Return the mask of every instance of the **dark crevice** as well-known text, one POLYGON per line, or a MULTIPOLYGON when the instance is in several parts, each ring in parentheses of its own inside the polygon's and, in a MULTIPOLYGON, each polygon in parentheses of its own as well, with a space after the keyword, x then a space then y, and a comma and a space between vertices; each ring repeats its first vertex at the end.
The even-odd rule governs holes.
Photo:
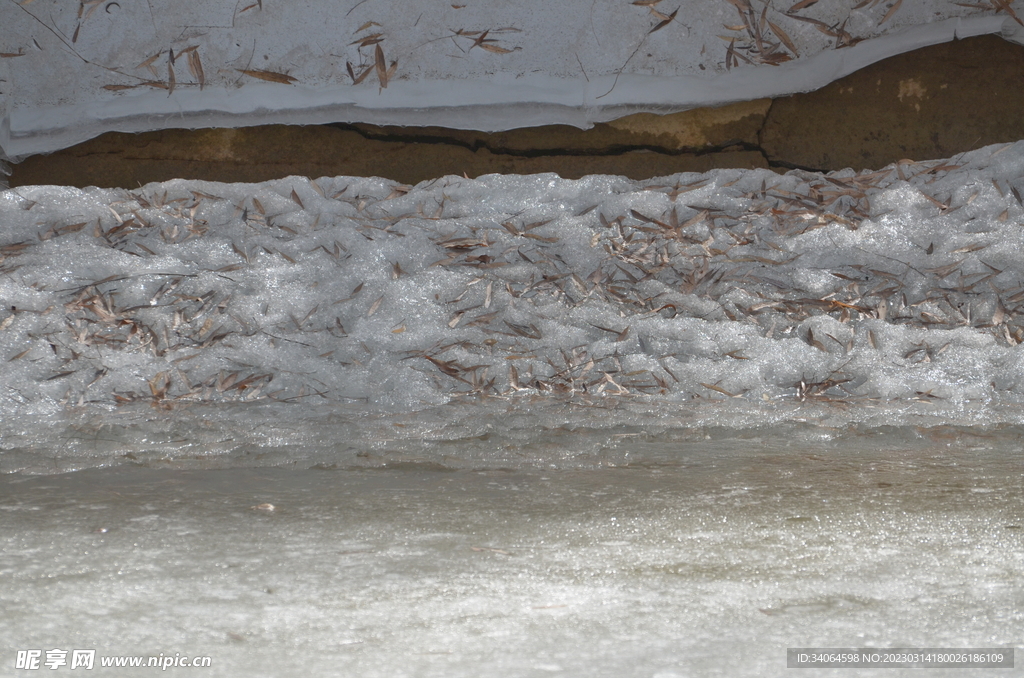
POLYGON ((770 119, 775 106, 776 99, 772 97, 768 109, 765 113, 757 132, 758 149, 761 153, 768 166, 774 168, 772 159, 764 149, 764 133, 770 119))
POLYGON ((770 167, 774 169, 793 170, 800 170, 817 173, 828 173, 835 170, 829 168, 817 168, 809 166, 805 166, 783 160, 776 159, 772 159, 765 155, 766 161, 770 167))
MULTIPOLYGON (((328 126, 354 132, 368 140, 389 143, 429 144, 464 148, 474 153, 486 149, 491 155, 525 158, 564 157, 613 157, 638 152, 649 152, 671 157, 684 156, 699 157, 728 152, 744 151, 760 153, 769 169, 800 170, 815 172, 827 172, 831 169, 806 166, 769 156, 762 145, 734 139, 719 144, 697 148, 687 147, 677 149, 651 144, 617 144, 598 149, 545 148, 541 149, 512 149, 503 146, 490 144, 487 139, 478 139, 471 141, 454 137, 434 134, 418 134, 413 130, 401 133, 385 132, 375 133, 351 124, 337 123, 328 126)), ((757 134, 758 142, 762 141, 764 128, 771 113, 770 107, 757 134)))
POLYGON ((461 147, 475 153, 486 149, 491 155, 527 158, 536 158, 566 156, 573 157, 611 157, 636 152, 650 152, 665 156, 690 156, 697 157, 735 150, 764 152, 756 145, 737 139, 729 140, 717 145, 697 148, 687 147, 677 149, 651 144, 613 144, 602 148, 580 149, 561 148, 515 149, 489 143, 487 139, 478 139, 470 141, 450 136, 430 134, 417 134, 413 131, 395 134, 391 132, 374 133, 350 124, 334 123, 330 127, 354 132, 370 141, 394 143, 426 144, 461 147))

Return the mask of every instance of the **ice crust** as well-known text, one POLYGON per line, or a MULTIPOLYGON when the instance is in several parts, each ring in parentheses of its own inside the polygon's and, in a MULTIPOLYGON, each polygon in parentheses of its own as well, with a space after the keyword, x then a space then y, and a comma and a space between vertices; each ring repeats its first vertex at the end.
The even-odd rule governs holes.
POLYGON ((1020 423, 1024 389, 1022 302, 1024 266, 1024 142, 984 148, 949 160, 893 165, 876 172, 816 173, 724 170, 637 182, 606 175, 568 181, 554 175, 447 177, 408 187, 381 178, 290 178, 256 185, 174 180, 127 191, 40 186, 0 191, 0 459, 6 469, 35 468, 41 450, 69 465, 109 463, 126 452, 170 458, 304 448, 304 463, 331 463, 334 452, 349 461, 395 441, 433 461, 463 453, 427 443, 494 435, 493 450, 531 444, 548 449, 536 431, 571 426, 732 429, 814 421, 833 427, 938 421, 954 425, 1020 423))
POLYGON ((952 0, 919 0, 895 5, 824 0, 794 10, 756 1, 685 3, 674 10, 655 4, 603 4, 585 0, 570 0, 548 5, 512 0, 457 4, 439 0, 420 0, 414 9, 381 2, 297 0, 286 4, 192 2, 186 6, 166 0, 137 4, 93 5, 77 15, 57 0, 0 4, 0 157, 17 158, 67 147, 107 131, 135 132, 168 128, 347 122, 448 127, 492 131, 548 124, 590 125, 642 110, 663 113, 816 89, 872 63, 919 47, 993 33, 1024 43, 1023 0, 986 4, 957 3, 952 0))

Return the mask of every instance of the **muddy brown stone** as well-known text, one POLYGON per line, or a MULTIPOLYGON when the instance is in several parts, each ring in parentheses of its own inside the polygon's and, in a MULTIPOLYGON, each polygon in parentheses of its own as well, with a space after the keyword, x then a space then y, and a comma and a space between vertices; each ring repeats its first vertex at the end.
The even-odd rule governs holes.
POLYGON ((817 169, 877 168, 904 158, 918 160, 945 158, 986 145, 1024 139, 1024 48, 994 36, 986 36, 927 47, 879 62, 816 91, 775 100, 768 115, 760 145, 770 161, 817 169))

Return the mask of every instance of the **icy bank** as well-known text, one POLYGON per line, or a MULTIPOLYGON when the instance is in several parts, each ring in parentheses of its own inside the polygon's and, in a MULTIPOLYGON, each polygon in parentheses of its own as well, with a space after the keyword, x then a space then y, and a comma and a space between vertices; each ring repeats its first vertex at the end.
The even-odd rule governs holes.
POLYGON ((1017 42, 1024 42, 1024 2, 957 3, 950 0, 886 3, 825 0, 782 8, 755 0, 719 0, 672 7, 656 2, 605 4, 574 0, 549 5, 491 0, 470 5, 438 0, 417 3, 414 11, 400 3, 363 0, 231 3, 91 2, 76 12, 56 0, 0 4, 0 149, 12 158, 64 148, 107 131, 142 131, 168 128, 347 122, 441 126, 489 131, 556 123, 585 127, 638 111, 668 112, 812 90, 879 60, 924 46, 977 35, 998 34, 1017 42))
POLYGON ((6 468, 34 467, 36 451, 101 464, 143 444, 170 458, 336 440, 389 441, 461 440, 565 425, 741 428, 812 419, 834 426, 943 422, 954 425, 1019 423, 1024 393, 1021 304, 1024 142, 978 150, 946 161, 899 164, 876 172, 819 174, 726 170, 637 182, 601 175, 570 182, 551 175, 437 179, 411 188, 374 178, 294 178, 252 186, 174 181, 129 191, 29 186, 0 193, 0 300, 0 426, 6 468))

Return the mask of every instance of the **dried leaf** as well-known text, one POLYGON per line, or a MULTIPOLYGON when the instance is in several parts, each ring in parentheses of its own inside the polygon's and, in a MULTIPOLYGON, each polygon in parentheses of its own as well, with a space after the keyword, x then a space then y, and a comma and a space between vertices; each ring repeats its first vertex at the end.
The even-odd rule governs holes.
POLYGON ((700 382, 700 385, 704 387, 722 394, 727 396, 733 398, 737 397, 737 394, 734 394, 716 385, 700 382))
POLYGON ((1012 17, 1014 21, 1024 27, 1024 24, 1011 7, 1007 0, 990 0, 997 7, 997 11, 1004 11, 1012 17))
POLYGON ((826 348, 822 342, 815 337, 812 330, 808 329, 807 343, 812 346, 823 352, 828 352, 826 348))
POLYGON ((488 34, 489 34, 490 30, 485 30, 476 38, 474 42, 471 46, 470 49, 477 46, 481 46, 485 41, 488 34))
POLYGON ((353 81, 352 85, 359 85, 374 69, 373 65, 366 68, 357 77, 351 64, 352 63, 347 62, 346 66, 349 74, 353 81))
POLYGON ((779 26, 769 20, 768 25, 772 31, 793 54, 799 57, 799 53, 795 45, 788 34, 779 26))
POLYGON ((511 50, 487 43, 481 43, 479 47, 493 53, 499 54, 503 54, 512 52, 514 50, 511 50))
POLYGON ((287 74, 264 70, 236 69, 237 71, 249 76, 266 81, 284 84, 293 84, 299 80, 287 74))
POLYGON ((202 90, 205 84, 205 76, 201 61, 197 51, 194 50, 189 52, 188 59, 189 68, 193 76, 200 83, 200 90, 202 90))
POLYGON ((378 43, 375 48, 375 67, 379 82, 381 88, 387 88, 388 83, 388 79, 386 63, 383 51, 380 45, 378 43))
POLYGON ((659 30, 667 25, 673 21, 679 10, 678 8, 667 16, 650 30, 648 34, 649 35, 659 30))
POLYGON ((896 0, 896 1, 884 16, 879 23, 879 25, 883 24, 891 18, 899 9, 902 3, 902 0, 896 0))
POLYGON ((838 37, 838 34, 833 31, 826 23, 819 20, 792 14, 788 17, 801 21, 812 24, 821 32, 831 37, 838 37))
POLYGON ((384 37, 384 33, 375 33, 352 42, 350 45, 358 44, 360 48, 377 44, 383 41, 384 37))
POLYGON ((17 360, 23 357, 29 353, 32 349, 31 347, 17 354, 8 360, 8 362, 13 362, 11 361, 17 360))

